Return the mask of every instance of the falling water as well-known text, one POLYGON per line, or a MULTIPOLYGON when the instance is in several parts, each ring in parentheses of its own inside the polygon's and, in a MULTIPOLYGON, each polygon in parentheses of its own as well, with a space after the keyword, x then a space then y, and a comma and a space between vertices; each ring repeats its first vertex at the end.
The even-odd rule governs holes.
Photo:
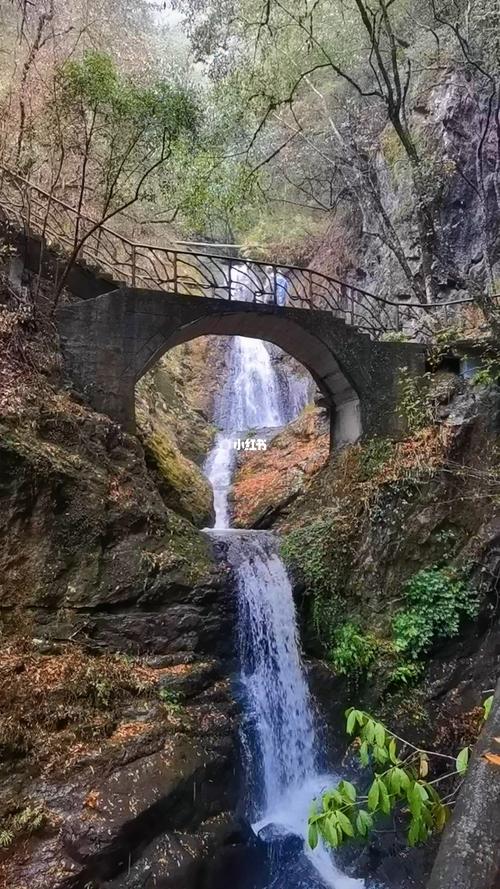
POLYGON ((250 430, 279 427, 290 421, 305 395, 293 391, 293 385, 282 389, 268 349, 261 341, 236 337, 230 341, 228 356, 228 376, 217 403, 216 418, 220 431, 204 469, 214 488, 216 523, 212 534, 226 542, 227 557, 235 572, 238 597, 238 644, 243 705, 242 744, 246 752, 247 812, 257 834, 272 845, 274 837, 286 835, 302 838, 300 858, 287 863, 278 857, 263 889, 318 889, 328 886, 338 889, 360 889, 365 883, 347 877, 337 869, 329 852, 321 846, 312 852, 306 843, 307 817, 312 798, 336 779, 321 774, 317 767, 317 741, 314 726, 314 712, 301 660, 292 588, 272 533, 257 531, 231 531, 228 498, 235 462, 233 438, 250 430))
MULTIPOLYGON (((230 527, 228 497, 237 455, 233 445, 238 435, 247 435, 249 431, 275 429, 283 426, 298 415, 307 402, 308 386, 306 379, 289 375, 288 379, 280 379, 272 360, 270 352, 262 341, 243 337, 235 337, 230 340, 226 355, 227 371, 226 380, 217 400, 214 419, 219 431, 213 448, 205 465, 205 472, 213 486, 216 529, 225 529, 230 527)), ((233 292, 236 292, 240 281, 239 299, 248 302, 249 295, 244 276, 236 267, 233 271, 233 292)))

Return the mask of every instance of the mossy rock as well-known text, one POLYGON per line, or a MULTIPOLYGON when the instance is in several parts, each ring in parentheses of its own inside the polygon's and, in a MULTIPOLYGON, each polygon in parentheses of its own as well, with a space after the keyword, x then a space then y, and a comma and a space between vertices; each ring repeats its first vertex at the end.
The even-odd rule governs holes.
POLYGON ((211 526, 214 522, 213 497, 210 485, 198 467, 181 453, 166 431, 155 431, 144 440, 147 461, 156 471, 160 493, 168 506, 187 518, 197 527, 211 526))

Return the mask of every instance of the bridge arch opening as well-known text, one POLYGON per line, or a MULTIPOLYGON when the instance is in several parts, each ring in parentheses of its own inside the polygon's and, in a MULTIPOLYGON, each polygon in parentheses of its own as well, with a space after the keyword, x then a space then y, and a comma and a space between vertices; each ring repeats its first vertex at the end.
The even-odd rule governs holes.
POLYGON ((170 324, 168 332, 159 328, 156 334, 143 345, 135 357, 136 383, 171 349, 200 337, 211 336, 225 337, 240 336, 258 339, 276 346, 294 359, 308 371, 324 399, 330 418, 330 448, 338 448, 357 441, 362 433, 360 399, 352 383, 327 344, 322 340, 321 336, 311 333, 282 313, 256 313, 247 310, 243 303, 241 312, 237 311, 233 302, 231 312, 214 313, 180 325, 173 332, 170 324))

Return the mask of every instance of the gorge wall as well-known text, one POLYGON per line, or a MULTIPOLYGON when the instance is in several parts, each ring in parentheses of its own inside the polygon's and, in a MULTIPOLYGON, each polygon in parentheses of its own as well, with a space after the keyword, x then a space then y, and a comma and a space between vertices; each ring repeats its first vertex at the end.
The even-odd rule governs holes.
POLYGON ((74 395, 61 387, 58 347, 49 321, 37 322, 4 291, 2 311, 0 456, 1 538, 2 706, 0 744, 2 757, 0 883, 20 889, 116 885, 131 887, 166 884, 173 874, 176 887, 202 880, 197 869, 232 832, 237 787, 234 736, 235 706, 227 683, 232 661, 232 606, 225 569, 215 564, 209 542, 196 527, 211 520, 212 497, 194 459, 201 459, 212 433, 199 407, 179 392, 183 355, 157 371, 162 378, 157 388, 147 379, 139 396, 144 446, 103 416, 93 413, 74 395))

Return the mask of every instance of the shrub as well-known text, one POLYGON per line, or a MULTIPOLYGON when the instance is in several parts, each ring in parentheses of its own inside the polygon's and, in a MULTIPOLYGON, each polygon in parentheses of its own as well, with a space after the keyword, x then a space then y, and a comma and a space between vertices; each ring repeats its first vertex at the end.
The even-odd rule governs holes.
POLYGON ((430 649, 436 641, 454 637, 458 634, 462 620, 474 618, 478 612, 478 600, 477 593, 469 588, 463 574, 452 568, 435 566, 430 568, 421 570, 412 576, 405 586, 405 594, 409 607, 396 614, 393 623, 393 633, 395 648, 406 656, 415 659, 430 649))
POLYGON ((341 675, 360 675, 367 672, 373 663, 376 657, 378 643, 373 635, 364 633, 356 623, 346 622, 334 633, 334 645, 330 653, 330 659, 336 672, 341 675))
POLYGON ((500 383, 500 352, 496 349, 490 349, 482 358, 481 367, 475 373, 472 379, 473 386, 489 386, 500 383))

